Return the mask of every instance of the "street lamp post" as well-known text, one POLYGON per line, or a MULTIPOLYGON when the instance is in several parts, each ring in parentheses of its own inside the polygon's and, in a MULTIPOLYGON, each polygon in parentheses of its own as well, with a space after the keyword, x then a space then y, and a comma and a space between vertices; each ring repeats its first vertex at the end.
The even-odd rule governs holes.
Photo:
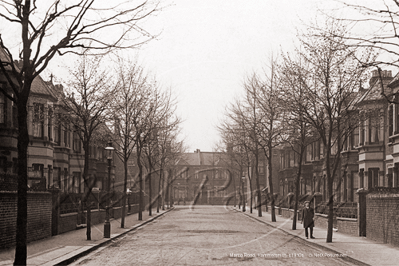
POLYGON ((243 210, 241 211, 245 212, 246 211, 245 206, 245 199, 244 186, 245 176, 243 176, 242 179, 242 196, 243 204, 242 202, 243 206, 243 210))
POLYGON ((110 219, 109 210, 109 203, 110 205, 109 196, 110 191, 111 171, 111 163, 113 155, 114 149, 112 146, 112 142, 110 140, 106 148, 105 149, 108 162, 108 177, 106 191, 107 191, 106 204, 106 214, 104 226, 104 238, 110 238, 111 227, 109 219, 110 219))

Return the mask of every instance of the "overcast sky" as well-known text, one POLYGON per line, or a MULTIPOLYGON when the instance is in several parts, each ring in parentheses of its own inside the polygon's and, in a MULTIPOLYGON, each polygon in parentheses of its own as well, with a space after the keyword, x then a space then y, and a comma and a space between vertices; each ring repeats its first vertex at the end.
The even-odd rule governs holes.
MULTIPOLYGON (((220 139, 216 127, 223 118, 226 105, 243 92, 243 80, 254 71, 260 71, 266 67, 271 57, 278 55, 281 51, 288 52, 293 49, 296 38, 297 28, 302 28, 316 18, 318 9, 329 10, 338 4, 333 0, 178 0, 161 0, 161 5, 166 7, 155 16, 151 16, 142 27, 153 34, 161 33, 157 39, 150 42, 137 51, 124 51, 132 55, 136 53, 140 63, 153 74, 162 86, 172 90, 178 101, 178 114, 184 121, 182 125, 182 135, 190 151, 197 149, 204 151, 212 151, 220 139)), ((65 68, 64 64, 70 61, 56 57, 42 76, 47 80, 50 73, 57 74, 56 67, 65 68)), ((0 25, 0 32, 13 36, 19 41, 18 31, 0 25)))
POLYGON ((151 42, 140 50, 139 55, 140 60, 144 66, 156 75, 158 80, 165 86, 170 86, 179 100, 178 113, 184 120, 182 133, 191 152, 197 149, 204 151, 212 151, 216 143, 220 140, 216 126, 222 118, 226 105, 234 99, 242 90, 243 79, 253 71, 259 71, 264 68, 272 55, 278 54, 281 50, 287 51, 292 49, 296 34, 296 28, 309 21, 316 16, 317 6, 324 7, 332 1, 298 0, 281 0, 277 1, 265 0, 203 0, 199 1, 175 0, 173 1, 162 1, 163 5, 171 4, 155 17, 151 18, 149 22, 149 29, 155 32, 163 31, 158 39, 151 42))

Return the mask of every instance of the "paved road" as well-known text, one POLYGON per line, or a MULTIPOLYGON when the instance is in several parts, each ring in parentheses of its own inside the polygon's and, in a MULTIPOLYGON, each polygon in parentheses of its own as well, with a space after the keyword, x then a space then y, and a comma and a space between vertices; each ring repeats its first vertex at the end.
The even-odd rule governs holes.
POLYGON ((95 266, 106 265, 292 265, 352 265, 333 254, 308 245, 306 241, 292 236, 247 217, 240 213, 220 207, 210 206, 196 206, 192 209, 179 207, 158 220, 145 226, 139 230, 128 234, 115 242, 97 250, 73 263, 73 265, 91 265, 95 266))

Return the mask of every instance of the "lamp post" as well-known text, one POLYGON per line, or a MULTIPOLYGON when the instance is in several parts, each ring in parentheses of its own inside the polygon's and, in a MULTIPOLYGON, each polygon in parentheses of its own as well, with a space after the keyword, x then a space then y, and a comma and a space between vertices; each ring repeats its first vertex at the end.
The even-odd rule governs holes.
POLYGON ((108 162, 108 177, 106 189, 107 193, 106 202, 106 214, 104 228, 104 238, 110 238, 110 236, 111 228, 109 218, 110 220, 109 209, 109 203, 110 205, 109 198, 110 187, 111 175, 111 163, 113 156, 114 148, 112 147, 112 143, 110 140, 105 150, 108 162))
POLYGON ((244 186, 245 176, 243 176, 242 179, 242 196, 243 204, 242 202, 243 206, 243 210, 241 211, 245 212, 246 211, 245 206, 245 199, 244 186))

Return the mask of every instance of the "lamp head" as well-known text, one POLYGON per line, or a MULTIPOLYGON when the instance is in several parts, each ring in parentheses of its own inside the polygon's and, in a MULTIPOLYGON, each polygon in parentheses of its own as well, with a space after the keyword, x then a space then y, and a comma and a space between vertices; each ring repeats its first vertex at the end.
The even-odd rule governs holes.
POLYGON ((107 159, 109 159, 109 160, 113 158, 113 155, 114 149, 112 145, 112 143, 110 140, 105 149, 106 153, 107 159))

